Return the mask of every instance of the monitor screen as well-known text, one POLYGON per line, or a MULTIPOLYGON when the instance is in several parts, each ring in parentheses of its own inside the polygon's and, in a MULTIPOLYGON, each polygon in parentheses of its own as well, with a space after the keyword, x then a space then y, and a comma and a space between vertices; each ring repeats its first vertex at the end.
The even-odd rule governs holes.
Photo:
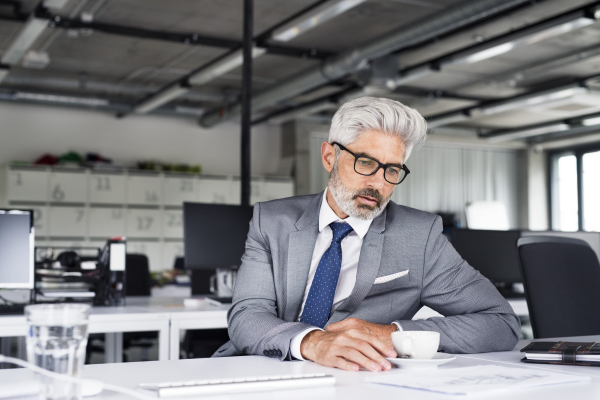
POLYGON ((452 229, 452 244, 459 254, 474 268, 487 278, 494 283, 515 283, 522 282, 519 266, 519 261, 517 249, 517 241, 522 233, 518 230, 500 231, 486 230, 452 229))
POLYGON ((33 210, 16 210, 0 209, 0 288, 29 289, 34 289, 34 243, 33 210))
POLYGON ((184 203, 183 207, 184 217, 184 247, 185 269, 209 269, 238 267, 241 262, 241 258, 245 250, 245 244, 249 228, 249 223, 252 218, 253 206, 191 203, 184 203))

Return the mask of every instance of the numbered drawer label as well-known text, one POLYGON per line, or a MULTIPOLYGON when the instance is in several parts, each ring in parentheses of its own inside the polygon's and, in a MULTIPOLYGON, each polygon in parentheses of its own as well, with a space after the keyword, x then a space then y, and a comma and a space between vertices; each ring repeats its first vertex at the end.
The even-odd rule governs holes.
POLYGON ((85 174, 81 173, 55 172, 50 172, 50 185, 49 202, 83 203, 87 201, 87 178, 85 174))
POLYGON ((164 269, 174 269, 175 261, 177 257, 184 257, 184 244, 181 242, 167 242, 163 244, 162 260, 162 265, 164 269))
POLYGON ((148 257, 149 265, 151 271, 158 271, 166 269, 162 264, 162 253, 161 249, 162 247, 161 243, 157 242, 145 242, 129 241, 127 244, 127 253, 132 253, 143 254, 148 257))
POLYGON ((125 236, 125 210, 118 208, 110 209, 112 208, 92 208, 90 211, 90 217, 89 219, 90 223, 89 236, 96 238, 107 238, 118 236, 125 236))
POLYGON ((162 203, 161 192, 161 182, 160 177, 156 176, 149 177, 137 176, 129 176, 127 184, 127 204, 150 205, 158 205, 162 203))
POLYGON ((197 198, 199 202, 206 203, 235 204, 232 194, 232 185, 234 184, 234 180, 204 179, 200 179, 198 185, 198 193, 197 198))
POLYGON ((41 237, 49 235, 48 222, 48 207, 34 207, 26 206, 34 211, 34 221, 35 237, 41 237))
POLYGON ((81 207, 50 207, 49 214, 49 218, 50 236, 57 237, 84 237, 86 234, 87 218, 85 209, 81 207))
POLYGON ((196 201, 196 188, 198 180, 192 177, 187 178, 185 177, 166 177, 164 181, 164 199, 165 205, 182 206, 182 202, 191 202, 196 201))
POLYGON ((127 212, 127 236, 134 238, 159 238, 161 231, 161 226, 160 211, 156 210, 145 210, 129 209, 127 212))
POLYGON ((47 200, 48 188, 48 182, 47 178, 48 174, 45 170, 39 171, 32 171, 10 170, 8 173, 8 192, 9 200, 18 201, 29 201, 46 202, 47 200))
POLYGON ((164 221, 163 226, 164 237, 169 238, 173 238, 178 239, 183 238, 183 212, 180 210, 165 210, 163 214, 164 221))
POLYGON ((90 202, 100 204, 123 204, 125 201, 125 177, 121 175, 103 174, 92 174, 90 177, 90 202))

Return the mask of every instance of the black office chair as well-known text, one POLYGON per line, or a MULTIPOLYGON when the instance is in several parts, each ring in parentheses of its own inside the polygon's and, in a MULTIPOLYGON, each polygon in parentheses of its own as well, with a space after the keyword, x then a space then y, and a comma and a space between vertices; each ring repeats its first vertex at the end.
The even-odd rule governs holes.
POLYGON ((142 254, 126 254, 126 267, 125 272, 126 278, 126 282, 125 290, 126 296, 151 296, 151 279, 148 259, 146 255, 142 254))
MULTIPOLYGON (((151 296, 151 280, 148 257, 143 254, 131 254, 126 254, 126 265, 125 274, 126 276, 125 289, 126 296, 151 296)), ((133 347, 141 347, 141 361, 148 361, 149 357, 149 350, 155 343, 158 338, 158 332, 150 331, 152 332, 127 332, 123 334, 123 350, 133 347)), ((125 354, 123 360, 126 361, 125 354)))
POLYGON ((600 308, 600 265, 597 255, 586 242, 577 239, 543 236, 533 236, 518 239, 517 243, 524 286, 534 338, 543 338, 590 335, 600 335, 600 319, 595 316, 600 308))

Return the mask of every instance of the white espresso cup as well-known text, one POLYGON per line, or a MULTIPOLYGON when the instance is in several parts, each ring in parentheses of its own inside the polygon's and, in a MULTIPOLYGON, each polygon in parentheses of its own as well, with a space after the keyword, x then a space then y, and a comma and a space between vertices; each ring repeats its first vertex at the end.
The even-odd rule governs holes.
POLYGON ((432 359, 438 350, 440 341, 440 336, 439 332, 427 331, 398 331, 392 333, 392 340, 393 346, 399 357, 408 357, 416 359, 432 359))

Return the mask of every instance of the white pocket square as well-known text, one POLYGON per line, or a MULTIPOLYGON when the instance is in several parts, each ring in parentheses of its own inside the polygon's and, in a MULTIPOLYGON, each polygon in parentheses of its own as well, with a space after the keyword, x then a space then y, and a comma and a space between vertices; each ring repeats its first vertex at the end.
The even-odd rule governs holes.
POLYGON ((374 282, 374 284, 379 284, 388 282, 399 278, 409 273, 409 270, 405 270, 397 273, 381 277, 376 278, 374 282))

